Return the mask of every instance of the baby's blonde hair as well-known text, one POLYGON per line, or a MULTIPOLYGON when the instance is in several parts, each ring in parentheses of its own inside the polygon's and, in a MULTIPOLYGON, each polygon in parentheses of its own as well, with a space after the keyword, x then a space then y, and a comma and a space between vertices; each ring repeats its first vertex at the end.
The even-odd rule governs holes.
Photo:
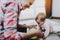
POLYGON ((37 18, 40 17, 40 20, 43 21, 46 19, 46 14, 45 14, 42 12, 38 14, 35 19, 35 20, 39 19, 37 18))

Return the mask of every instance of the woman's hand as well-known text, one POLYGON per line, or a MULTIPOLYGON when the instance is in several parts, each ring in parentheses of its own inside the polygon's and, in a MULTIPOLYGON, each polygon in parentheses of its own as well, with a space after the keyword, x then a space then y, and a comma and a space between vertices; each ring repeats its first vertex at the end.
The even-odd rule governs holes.
POLYGON ((27 27, 31 28, 35 28, 35 30, 37 25, 31 25, 27 27))

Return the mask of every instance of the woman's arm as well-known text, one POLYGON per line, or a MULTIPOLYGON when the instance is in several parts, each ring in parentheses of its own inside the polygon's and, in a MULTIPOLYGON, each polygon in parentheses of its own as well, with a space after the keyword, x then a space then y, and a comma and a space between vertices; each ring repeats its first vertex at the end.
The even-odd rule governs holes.
POLYGON ((18 27, 27 28, 36 28, 34 27, 38 25, 29 25, 31 26, 27 25, 18 24, 18 27))
POLYGON ((40 31, 35 31, 34 33, 34 31, 30 33, 24 33, 20 36, 22 36, 22 39, 27 38, 33 36, 45 37, 44 36, 44 34, 40 31))

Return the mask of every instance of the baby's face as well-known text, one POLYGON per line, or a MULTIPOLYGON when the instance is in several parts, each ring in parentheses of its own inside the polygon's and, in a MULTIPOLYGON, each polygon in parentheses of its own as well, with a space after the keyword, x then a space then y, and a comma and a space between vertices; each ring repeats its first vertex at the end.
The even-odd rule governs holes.
POLYGON ((39 16, 36 21, 40 27, 41 26, 44 24, 45 20, 43 22, 40 18, 39 16))

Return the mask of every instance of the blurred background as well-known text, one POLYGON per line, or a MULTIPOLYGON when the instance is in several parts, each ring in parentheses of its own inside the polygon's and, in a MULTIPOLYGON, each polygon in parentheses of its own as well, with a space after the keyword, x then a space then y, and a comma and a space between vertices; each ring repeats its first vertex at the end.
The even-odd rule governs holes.
MULTIPOLYGON (((37 24, 35 22, 35 18, 38 13, 40 12, 44 12, 47 16, 47 18, 60 23, 60 7, 59 3, 60 5, 60 0, 21 0, 23 6, 27 1, 28 1, 32 3, 32 4, 28 10, 26 11, 28 12, 24 12, 20 14, 20 20, 19 24, 27 24, 25 25, 37 24)), ((53 34, 51 35, 46 39, 49 40, 60 40, 60 39, 57 35, 53 34)), ((27 30, 28 32, 28 27, 27 30)), ((25 30, 27 29, 23 29, 25 30)), ((25 31, 25 32, 26 32, 27 31, 25 31)))
MULTIPOLYGON (((18 0, 22 5, 23 7, 26 3, 31 2, 32 5, 28 8, 26 8, 26 9, 21 11, 20 14, 19 20, 19 24, 28 25, 35 24, 33 25, 37 24, 35 22, 35 18, 39 12, 44 12, 47 16, 47 18, 55 21, 60 23, 60 7, 59 3, 60 5, 60 0, 18 0)), ((57 35, 53 34, 51 35, 46 39, 49 40, 60 40, 60 39, 57 35)), ((28 30, 28 28, 18 28, 18 31, 27 32, 28 30)), ((0 0, 1 3, 2 0, 0 0)), ((0 3, 0 5, 1 5, 1 4, 0 3)))

